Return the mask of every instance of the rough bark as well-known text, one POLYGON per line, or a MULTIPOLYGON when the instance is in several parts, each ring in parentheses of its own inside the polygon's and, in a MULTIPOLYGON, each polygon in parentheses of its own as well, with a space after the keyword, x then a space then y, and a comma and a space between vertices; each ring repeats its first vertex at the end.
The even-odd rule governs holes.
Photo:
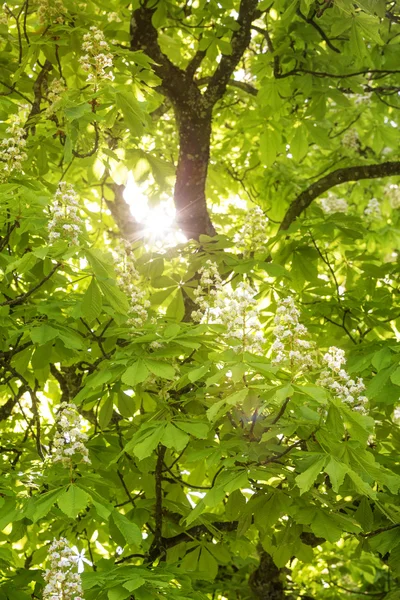
POLYGON ((309 207, 312 201, 331 188, 346 182, 368 179, 381 178, 400 174, 400 161, 392 161, 379 164, 365 165, 344 168, 338 169, 321 178, 306 189, 291 203, 284 217, 280 226, 280 230, 287 230, 292 223, 309 207))
POLYGON ((249 579, 249 586, 253 594, 254 600, 288 600, 288 597, 285 593, 285 588, 283 580, 283 571, 277 567, 273 561, 272 557, 268 554, 260 547, 259 550, 260 562, 258 567, 251 575, 249 579))

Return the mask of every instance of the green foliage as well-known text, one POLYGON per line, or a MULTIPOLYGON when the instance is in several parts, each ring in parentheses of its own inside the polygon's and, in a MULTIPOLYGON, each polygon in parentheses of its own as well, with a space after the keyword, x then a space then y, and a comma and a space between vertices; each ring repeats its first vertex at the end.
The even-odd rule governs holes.
MULTIPOLYGON (((308 185, 333 168, 398 162, 399 21, 393 2, 361 0, 259 2, 251 39, 224 95, 214 108, 211 159, 208 167, 207 196, 217 235, 188 240, 173 227, 157 235, 157 209, 171 198, 179 151, 171 103, 165 99, 156 60, 130 47, 129 28, 132 6, 113 0, 12 3, 5 5, 1 24, 0 133, 0 467, 0 600, 43 598, 44 575, 50 542, 61 537, 87 554, 82 579, 85 600, 222 599, 285 598, 257 590, 255 572, 266 556, 289 597, 327 600, 366 595, 393 600, 400 597, 400 463, 400 350, 399 251, 400 195, 397 176, 357 179, 333 190, 348 203, 347 212, 327 211, 318 200, 285 232, 278 227, 290 203, 308 185), (256 325, 228 326, 238 315, 193 322, 201 270, 209 259, 216 265, 227 298, 237 298, 244 281, 254 290, 256 325), (304 369, 293 361, 274 362, 274 319, 283 299, 293 297, 309 333, 311 363, 304 369), (322 383, 323 355, 333 346, 345 350, 349 376, 364 379, 368 401, 365 415, 322 383), (63 430, 59 418, 62 402, 75 406, 86 440, 90 462, 77 450, 68 461, 56 462, 55 434, 63 430), (104 33, 112 63, 113 78, 83 69, 83 36, 94 26, 104 33), (153 211, 143 227, 121 212, 121 185, 129 198, 129 181, 134 181, 131 203, 133 215, 144 192, 153 211), (256 204, 265 213, 265 228, 249 253, 239 242, 256 204), (78 204, 56 205, 61 181, 73 185, 78 204), (262 332, 261 351, 248 351, 246 326, 262 332), (373 197, 381 202, 376 217, 364 212, 373 197), (6 130, 19 118, 20 136, 6 130)), ((196 54, 203 60, 195 79, 202 90, 224 57, 234 56, 239 1, 150 2, 161 51, 183 71, 196 54)), ((216 280, 201 289, 215 316, 216 280)))

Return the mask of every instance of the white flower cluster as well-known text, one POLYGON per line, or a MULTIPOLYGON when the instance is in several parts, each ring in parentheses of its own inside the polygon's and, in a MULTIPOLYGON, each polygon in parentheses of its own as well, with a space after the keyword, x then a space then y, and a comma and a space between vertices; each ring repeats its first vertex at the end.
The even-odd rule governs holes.
POLYGON ((267 227, 268 219, 260 207, 257 206, 248 212, 245 223, 238 233, 234 236, 234 240, 239 249, 246 255, 250 254, 264 248, 268 238, 267 235, 267 227))
POLYGON ((366 410, 365 406, 369 400, 362 393, 366 389, 361 377, 356 380, 351 379, 347 372, 342 367, 346 362, 344 351, 335 347, 330 347, 328 351, 323 357, 323 362, 327 368, 323 370, 317 383, 331 390, 337 397, 356 411, 365 414, 366 410))
POLYGON ((354 94, 353 98, 355 106, 356 105, 360 105, 368 103, 370 101, 372 94, 373 93, 367 93, 363 94, 354 94))
POLYGON ((337 213, 338 212, 347 213, 349 207, 347 202, 345 199, 337 197, 334 193, 329 191, 327 197, 320 199, 320 206, 324 213, 329 214, 337 213))
POLYGON ((257 302, 254 297, 257 293, 246 281, 242 281, 231 293, 224 293, 224 295, 217 298, 216 306, 219 313, 219 319, 226 327, 225 338, 238 340, 238 344, 233 344, 233 349, 237 352, 242 352, 246 351, 255 354, 259 354, 263 353, 263 346, 265 340, 260 321, 258 317, 257 302))
POLYGON ((48 224, 49 242, 53 243, 61 238, 67 238, 70 244, 75 245, 79 245, 79 235, 82 230, 82 226, 83 222, 79 215, 78 197, 72 185, 65 182, 60 182, 56 192, 54 201, 50 207, 51 219, 48 224))
POLYGON ((7 3, 3 3, 2 7, 2 11, 3 11, 0 15, 0 24, 3 25, 7 25, 8 23, 8 15, 9 17, 7 10, 7 3))
POLYGON ((85 443, 88 439, 86 434, 82 432, 82 424, 80 416, 74 405, 64 402, 60 406, 60 411, 57 417, 56 424, 58 428, 53 440, 54 448, 52 459, 53 463, 61 462, 65 467, 69 467, 78 462, 91 463, 85 443), (76 455, 80 455, 80 459, 76 461, 76 455))
POLYGON ((146 290, 140 289, 140 276, 135 265, 135 258, 130 246, 129 242, 124 242, 123 247, 117 249, 117 261, 116 265, 117 283, 128 298, 130 303, 130 307, 128 324, 138 328, 142 327, 148 320, 148 310, 151 304, 147 298, 146 290))
POLYGON ((397 406, 394 410, 392 418, 394 423, 399 424, 400 424, 400 406, 397 406))
POLYGON ((194 292, 198 310, 192 312, 192 319, 198 322, 224 324, 225 328, 224 338, 238 341, 231 346, 237 353, 246 351, 255 354, 264 352, 262 346, 265 341, 257 310, 257 303, 254 297, 257 293, 246 281, 239 283, 236 288, 227 290, 223 287, 216 263, 208 260, 199 271, 200 275, 199 285, 194 292))
POLYGON ((20 119, 16 115, 11 124, 6 130, 6 134, 9 134, 9 137, 5 137, 0 144, 0 160, 3 164, 3 175, 8 176, 14 171, 22 171, 22 163, 27 159, 27 155, 24 150, 26 144, 25 135, 26 135, 25 131, 21 126, 20 119))
POLYGON ((274 329, 275 340, 272 346, 272 351, 275 356, 272 360, 272 364, 279 364, 287 361, 291 367, 304 368, 315 366, 315 361, 311 352, 312 343, 302 338, 308 335, 308 331, 306 327, 299 322, 300 312, 297 308, 293 298, 290 296, 279 301, 274 320, 276 326, 274 329))
POLYGON ((47 92, 47 99, 49 103, 49 106, 46 111, 46 117, 52 116, 57 109, 63 94, 66 90, 65 82, 61 79, 53 79, 49 85, 47 92))
POLYGON ((41 23, 53 23, 64 24, 64 17, 66 10, 62 1, 63 0, 39 0, 38 5, 38 11, 37 9, 38 18, 41 23))
POLYGON ((355 129, 348 129, 344 134, 341 140, 342 145, 346 148, 355 150, 359 148, 360 142, 359 138, 358 133, 355 129))
POLYGON ((199 269, 199 276, 200 274, 199 284, 194 291, 195 300, 198 307, 198 310, 192 312, 191 316, 194 321, 201 322, 212 322, 216 317, 216 302, 217 296, 221 297, 224 293, 222 282, 218 269, 217 264, 211 260, 207 260, 204 266, 199 269))
POLYGON ((100 79, 113 80, 113 73, 107 69, 113 68, 113 57, 110 52, 110 48, 104 37, 104 33, 93 25, 88 33, 83 36, 82 49, 86 54, 79 59, 82 69, 89 73, 87 77, 87 81, 96 83, 100 79))
POLYGON ((116 12, 111 12, 107 14, 108 22, 121 22, 121 19, 118 13, 116 12))
POLYGON ((372 198, 368 203, 367 207, 365 208, 364 213, 364 214, 368 221, 378 220, 382 217, 380 204, 378 200, 376 198, 372 198))
POLYGON ((48 559, 50 563, 44 574, 44 579, 46 583, 43 592, 43 600, 83 600, 83 594, 80 575, 72 571, 76 565, 77 559, 65 538, 61 538, 58 540, 54 540, 49 549, 48 559))
POLYGON ((400 207, 400 186, 394 184, 390 184, 385 187, 385 193, 389 199, 392 208, 395 209, 399 209, 400 207))

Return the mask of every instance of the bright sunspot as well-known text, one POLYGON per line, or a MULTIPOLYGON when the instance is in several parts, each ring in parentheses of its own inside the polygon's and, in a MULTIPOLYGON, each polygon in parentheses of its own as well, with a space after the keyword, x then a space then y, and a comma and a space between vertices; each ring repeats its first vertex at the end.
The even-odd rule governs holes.
POLYGON ((142 225, 147 238, 157 245, 173 245, 186 241, 185 236, 178 229, 175 220, 175 216, 176 212, 171 199, 161 201, 155 206, 151 206, 143 188, 136 183, 132 174, 130 173, 124 193, 124 198, 129 205, 132 214, 136 221, 142 225))

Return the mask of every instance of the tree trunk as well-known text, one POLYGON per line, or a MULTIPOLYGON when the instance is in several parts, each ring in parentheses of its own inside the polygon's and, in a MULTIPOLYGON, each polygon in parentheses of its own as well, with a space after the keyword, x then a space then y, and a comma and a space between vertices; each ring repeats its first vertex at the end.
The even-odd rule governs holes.
POLYGON ((277 567, 273 561, 272 557, 259 547, 260 562, 258 567, 251 575, 249 579, 249 586, 253 594, 254 600, 288 600, 288 598, 285 594, 285 588, 283 579, 285 571, 277 567))
POLYGON ((205 191, 206 187, 207 172, 210 153, 211 123, 211 112, 202 110, 201 103, 195 108, 191 107, 175 108, 175 112, 179 131, 179 138, 180 146, 174 193, 174 200, 177 213, 176 221, 188 239, 199 239, 200 234, 215 235, 215 230, 208 214, 205 191))

